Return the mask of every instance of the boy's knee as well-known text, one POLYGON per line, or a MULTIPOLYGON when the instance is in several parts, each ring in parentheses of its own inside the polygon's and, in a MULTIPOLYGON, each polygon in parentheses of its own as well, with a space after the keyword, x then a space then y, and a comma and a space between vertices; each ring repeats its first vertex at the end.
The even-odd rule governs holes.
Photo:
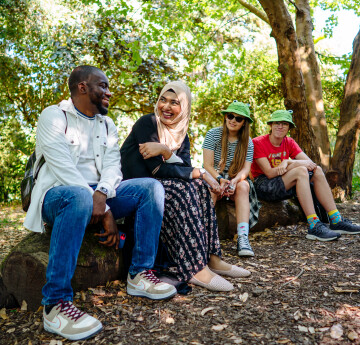
POLYGON ((297 176, 302 177, 306 177, 307 179, 309 175, 308 174, 308 170, 307 168, 303 166, 299 166, 294 169, 297 175, 297 176))

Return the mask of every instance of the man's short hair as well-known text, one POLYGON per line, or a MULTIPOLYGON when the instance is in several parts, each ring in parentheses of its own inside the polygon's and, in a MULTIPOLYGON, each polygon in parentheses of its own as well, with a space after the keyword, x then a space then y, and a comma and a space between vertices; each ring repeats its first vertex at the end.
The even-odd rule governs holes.
POLYGON ((80 82, 87 81, 90 75, 95 74, 93 73, 102 72, 103 74, 102 70, 96 67, 87 65, 83 65, 75 68, 71 73, 68 82, 68 84, 71 95, 76 94, 78 89, 77 87, 80 82))

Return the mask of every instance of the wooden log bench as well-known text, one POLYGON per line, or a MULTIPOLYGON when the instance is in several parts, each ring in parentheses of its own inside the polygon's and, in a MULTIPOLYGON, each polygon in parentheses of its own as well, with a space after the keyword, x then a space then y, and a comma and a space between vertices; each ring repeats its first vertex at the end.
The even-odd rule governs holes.
MULTIPOLYGON (((11 307, 15 304, 21 305, 24 300, 27 304, 28 310, 35 311, 41 306, 42 293, 41 291, 45 281, 46 270, 49 258, 48 254, 50 242, 50 230, 43 234, 37 233, 31 233, 16 246, 8 255, 1 264, 0 287, 0 307, 4 306, 11 307)), ((85 234, 83 242, 78 259, 75 273, 72 281, 72 285, 74 292, 83 290, 100 285, 105 285, 108 281, 112 281, 124 276, 124 265, 121 250, 117 250, 103 246, 98 243, 98 238, 94 236, 96 229, 88 229, 85 234)))
MULTIPOLYGON (((306 220, 306 218, 299 204, 298 200, 294 198, 295 199, 289 199, 277 202, 270 202, 259 200, 262 206, 260 210, 259 219, 258 223, 249 231, 251 232, 262 231, 266 228, 270 228, 274 226, 282 226, 293 225, 306 220)), ((227 201, 225 197, 216 203, 216 210, 219 232, 219 236, 221 240, 228 239, 232 239, 237 232, 237 226, 235 210, 235 203, 232 201, 227 201)))

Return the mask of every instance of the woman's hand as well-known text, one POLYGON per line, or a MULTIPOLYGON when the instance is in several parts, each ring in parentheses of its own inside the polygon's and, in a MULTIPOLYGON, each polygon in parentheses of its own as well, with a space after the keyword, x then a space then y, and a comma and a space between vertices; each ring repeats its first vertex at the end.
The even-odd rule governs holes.
POLYGON ((210 173, 207 172, 203 174, 203 179, 208 183, 210 187, 212 192, 217 195, 220 195, 222 192, 221 188, 219 184, 214 177, 212 177, 210 173))
POLYGON ((147 142, 143 144, 139 144, 139 151, 141 155, 142 155, 144 159, 147 159, 161 155, 163 156, 165 160, 169 159, 172 155, 172 151, 165 145, 157 142, 147 142))

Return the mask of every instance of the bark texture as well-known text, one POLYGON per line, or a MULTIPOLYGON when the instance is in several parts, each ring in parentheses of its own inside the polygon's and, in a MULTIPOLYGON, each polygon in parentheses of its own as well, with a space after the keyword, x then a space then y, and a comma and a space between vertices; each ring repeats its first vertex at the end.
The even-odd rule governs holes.
POLYGON ((310 116, 306 101, 305 86, 303 76, 301 69, 301 61, 296 33, 289 13, 283 1, 284 0, 258 0, 268 16, 272 30, 272 36, 276 39, 279 65, 278 69, 282 77, 282 87, 285 107, 294 111, 293 119, 297 127, 292 135, 307 155, 314 161, 319 164, 320 160, 319 152, 317 147, 315 135, 310 123, 310 116))
MULTIPOLYGON (((11 251, 2 264, 2 270, 1 270, 3 281, 7 295, 13 296, 20 306, 25 299, 29 310, 36 311, 41 304, 42 294, 41 290, 45 282, 46 269, 49 257, 48 255, 50 240, 50 234, 31 233, 11 251)), ((75 273, 72 282, 72 286, 75 291, 85 290, 89 287, 95 287, 98 285, 104 285, 108 281, 117 280, 122 273, 123 265, 122 258, 116 250, 101 246, 93 235, 94 232, 89 231, 85 235, 79 256, 75 273)))
MULTIPOLYGON (((259 221, 249 232, 264 231, 264 229, 276 226, 282 226, 293 225, 305 220, 305 217, 298 202, 294 199, 289 199, 278 202, 271 202, 261 201, 262 208, 261 206, 259 217, 259 221)), ((216 203, 216 210, 219 232, 219 236, 221 240, 228 239, 232 239, 237 232, 237 228, 235 208, 235 202, 227 201, 224 198, 216 203)))
POLYGON ((353 169, 356 151, 358 144, 360 129, 360 30, 353 41, 353 53, 350 68, 347 77, 344 92, 344 97, 341 105, 340 112, 339 130, 338 130, 334 152, 331 165, 332 169, 330 173, 332 178, 331 183, 332 188, 339 186, 344 190, 346 195, 351 194, 353 169))
POLYGON ((320 164, 326 172, 330 167, 330 160, 331 154, 323 101, 320 71, 316 57, 314 43, 312 34, 313 28, 312 19, 310 13, 310 6, 308 0, 296 0, 296 31, 301 59, 301 68, 304 78, 306 97, 309 113, 311 126, 312 126, 315 135, 320 157, 320 164))

